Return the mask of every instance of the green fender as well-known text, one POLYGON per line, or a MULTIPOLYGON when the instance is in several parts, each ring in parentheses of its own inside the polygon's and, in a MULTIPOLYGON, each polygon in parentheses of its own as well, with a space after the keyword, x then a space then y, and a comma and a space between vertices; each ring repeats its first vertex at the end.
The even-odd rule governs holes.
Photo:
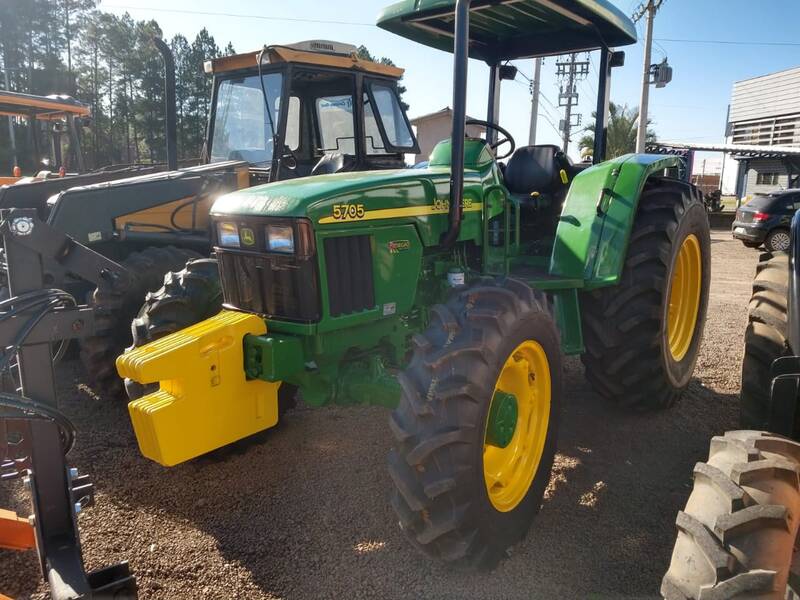
POLYGON ((682 160, 675 156, 644 154, 629 154, 593 166, 578 174, 572 182, 560 217, 550 263, 550 274, 561 279, 583 280, 583 287, 589 289, 617 284, 623 267, 629 239, 639 200, 646 181, 652 174, 682 165, 682 160))

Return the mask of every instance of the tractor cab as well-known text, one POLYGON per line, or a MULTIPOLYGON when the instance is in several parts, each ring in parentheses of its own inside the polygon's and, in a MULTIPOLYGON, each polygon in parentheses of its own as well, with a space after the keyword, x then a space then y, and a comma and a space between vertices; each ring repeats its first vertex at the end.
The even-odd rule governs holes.
POLYGON ((404 167, 404 154, 417 152, 417 144, 396 89, 404 69, 357 58, 357 47, 347 44, 317 40, 289 45, 274 45, 255 52, 218 58, 206 63, 206 71, 214 75, 213 98, 206 149, 206 159, 212 163, 234 160, 248 162, 255 182, 273 181, 319 174, 374 169, 404 167))
POLYGON ((35 176, 22 178, 22 168, 16 166, 11 176, 0 176, 0 185, 10 184, 72 175, 85 171, 85 166, 80 145, 80 131, 83 124, 89 119, 91 112, 88 106, 65 95, 40 96, 8 91, 0 91, 0 115, 28 120, 31 128, 29 134, 30 146, 30 157, 22 162, 25 167, 36 172, 35 176), (49 147, 42 148, 41 139, 44 132, 49 140, 49 147), (64 140, 64 133, 68 134, 64 140))

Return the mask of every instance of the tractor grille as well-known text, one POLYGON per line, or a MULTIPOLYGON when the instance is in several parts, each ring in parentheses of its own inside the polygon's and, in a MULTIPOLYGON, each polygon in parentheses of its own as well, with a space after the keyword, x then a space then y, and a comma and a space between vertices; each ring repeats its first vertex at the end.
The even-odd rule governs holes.
POLYGON ((320 315, 317 271, 315 257, 301 259, 295 256, 281 256, 217 249, 225 303, 235 309, 261 314, 270 317, 305 322, 313 322, 319 320, 320 315))
POLYGON ((373 308, 375 304, 370 235, 365 235, 328 238, 324 240, 324 246, 328 291, 331 316, 345 315, 373 308))

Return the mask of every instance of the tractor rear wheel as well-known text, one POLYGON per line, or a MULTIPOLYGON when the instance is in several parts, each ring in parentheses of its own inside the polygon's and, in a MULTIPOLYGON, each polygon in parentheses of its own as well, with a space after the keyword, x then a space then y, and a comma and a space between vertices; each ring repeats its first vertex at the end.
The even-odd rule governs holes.
POLYGON ((788 304, 789 256, 784 253, 762 253, 753 283, 753 290, 748 309, 748 324, 745 334, 745 351, 742 367, 742 379, 740 403, 740 422, 743 427, 754 428, 763 428, 767 426, 772 376, 771 365, 775 359, 789 354, 788 339, 788 304))
POLYGON ((694 469, 694 486, 684 511, 678 513, 677 524, 678 532, 669 569, 663 579, 660 593, 668 600, 744 598, 766 600, 784 600, 795 541, 798 531, 800 508, 800 443, 776 435, 755 431, 733 431, 712 440, 707 463, 697 463, 694 469))
POLYGON ((88 303, 95 308, 96 335, 82 340, 80 346, 80 356, 88 374, 90 384, 97 393, 106 398, 122 395, 123 383, 116 371, 115 360, 131 342, 130 323, 147 294, 156 290, 162 285, 165 274, 182 267, 189 260, 200 256, 195 252, 184 248, 168 247, 148 247, 139 252, 132 253, 120 263, 132 274, 130 284, 124 289, 113 286, 106 288, 97 288, 88 303))
POLYGON ((472 286, 457 290, 446 304, 433 306, 429 328, 413 337, 414 353, 408 368, 398 377, 403 391, 400 403, 389 420, 396 443, 388 458, 390 475, 395 485, 391 500, 401 526, 415 547, 432 558, 476 569, 492 569, 506 554, 507 548, 523 539, 539 507, 549 479, 556 445, 561 393, 561 356, 557 329, 542 296, 523 283, 512 279, 495 280, 487 278, 472 286))
POLYGON ((618 285, 587 292, 582 299, 582 321, 586 351, 582 356, 587 378, 598 393, 622 407, 639 411, 671 406, 688 385, 696 362, 705 321, 710 281, 710 237, 708 220, 701 195, 696 189, 680 181, 650 177, 643 191, 631 233, 627 255, 618 285))

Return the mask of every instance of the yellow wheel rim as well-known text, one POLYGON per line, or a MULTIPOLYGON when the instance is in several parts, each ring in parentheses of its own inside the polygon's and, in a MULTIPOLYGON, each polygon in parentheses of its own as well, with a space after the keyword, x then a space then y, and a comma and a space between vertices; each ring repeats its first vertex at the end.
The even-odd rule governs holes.
POLYGON ((676 361, 682 360, 687 353, 692 342, 698 316, 702 281, 702 271, 701 252, 699 240, 694 234, 690 234, 684 239, 679 250, 670 284, 668 316, 667 325, 667 338, 671 356, 676 361))
POLYGON ((516 398, 517 408, 516 426, 508 444, 502 448, 488 443, 485 431, 483 456, 484 478, 489 498, 494 508, 502 512, 511 511, 524 499, 529 489, 540 464, 547 436, 550 411, 551 381, 547 356, 541 345, 534 341, 525 341, 514 350, 506 361, 500 373, 494 391, 512 395, 516 398))

